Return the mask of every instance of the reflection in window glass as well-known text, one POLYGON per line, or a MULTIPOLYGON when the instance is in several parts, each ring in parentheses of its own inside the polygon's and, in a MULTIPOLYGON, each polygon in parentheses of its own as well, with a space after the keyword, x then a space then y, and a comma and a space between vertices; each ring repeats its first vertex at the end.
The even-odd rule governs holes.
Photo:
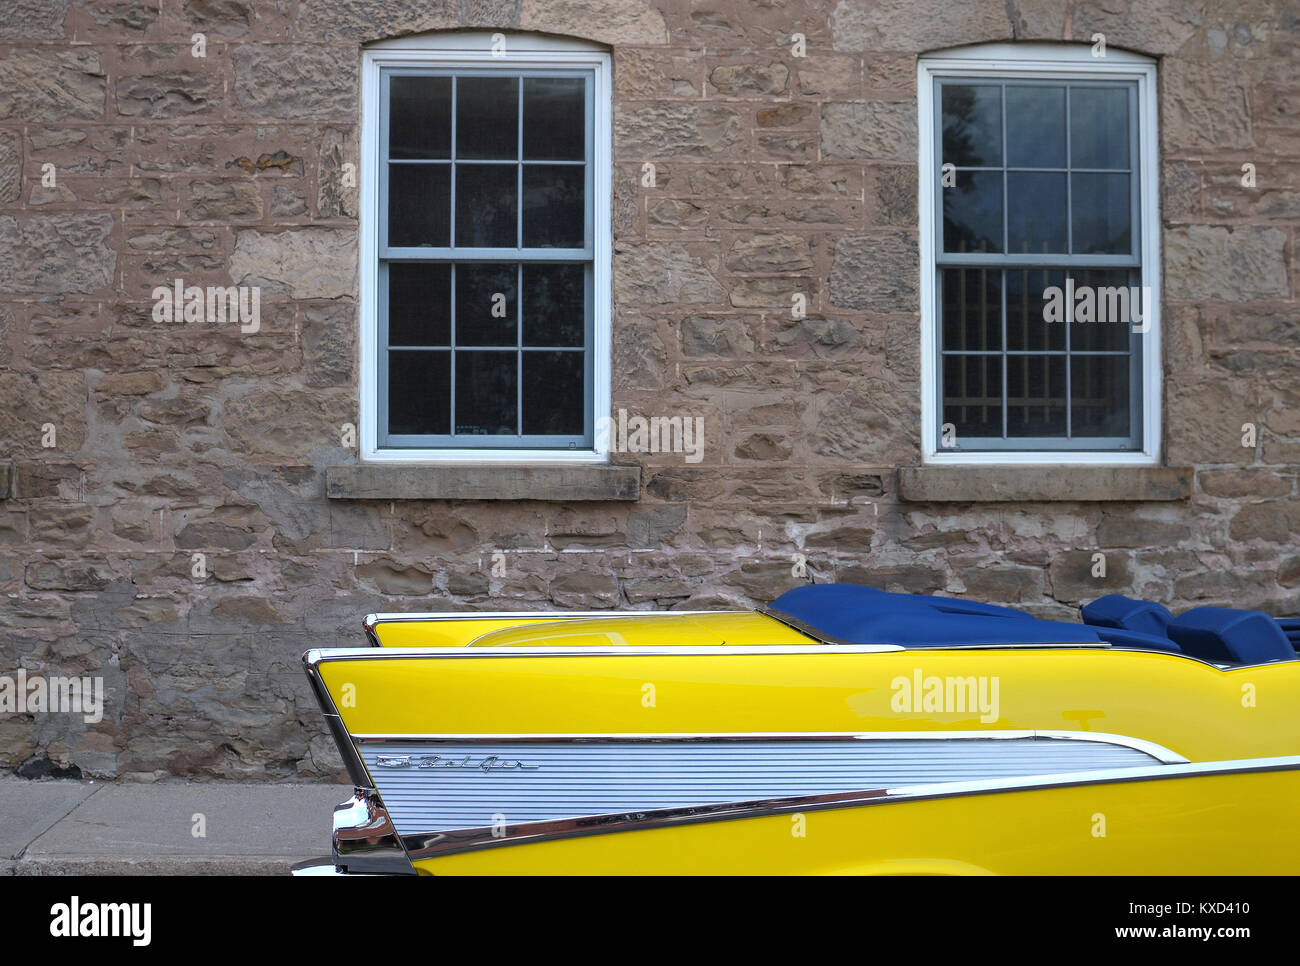
POLYGON ((387 333, 383 372, 387 424, 380 427, 390 446, 473 446, 477 445, 563 447, 590 443, 592 266, 591 185, 592 120, 590 71, 503 68, 460 72, 393 69, 381 84, 384 124, 380 282, 384 289, 382 331, 387 333))
POLYGON ((1143 343, 1135 327, 1144 316, 1135 225, 1136 144, 1131 115, 1135 87, 1131 81, 965 81, 943 77, 936 84, 942 157, 934 160, 943 226, 936 261, 941 418, 952 425, 959 445, 969 449, 1070 448, 1073 440, 1119 449, 1140 447, 1132 406, 1143 343), (942 164, 956 166, 943 177, 942 164))

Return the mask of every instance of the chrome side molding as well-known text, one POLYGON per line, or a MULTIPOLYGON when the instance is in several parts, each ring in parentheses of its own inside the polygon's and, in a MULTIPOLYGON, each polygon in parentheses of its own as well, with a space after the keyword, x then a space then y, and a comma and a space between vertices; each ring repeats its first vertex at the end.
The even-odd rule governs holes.
POLYGON ((403 843, 412 861, 478 849, 525 844, 563 838, 823 810, 862 807, 977 795, 1157 780, 1173 780, 1214 775, 1300 770, 1300 755, 1266 758, 1128 767, 1087 772, 956 782, 943 782, 894 788, 865 789, 849 792, 677 807, 528 823, 509 824, 403 836, 403 843))

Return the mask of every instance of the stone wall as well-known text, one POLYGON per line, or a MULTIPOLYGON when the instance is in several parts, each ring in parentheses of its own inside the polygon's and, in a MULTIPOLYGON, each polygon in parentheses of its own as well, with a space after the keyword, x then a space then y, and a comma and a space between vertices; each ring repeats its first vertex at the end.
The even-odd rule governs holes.
POLYGON ((78 715, 0 715, 0 765, 38 774, 47 764, 107 777, 215 776, 277 779, 335 774, 338 764, 297 663, 307 646, 357 643, 366 611, 456 608, 692 608, 760 604, 802 580, 837 580, 1016 604, 1059 617, 1102 592, 1135 592, 1174 606, 1225 603, 1299 613, 1300 324, 1294 290, 1300 205, 1300 19, 1284 0, 1076 0, 717 0, 406 0, 8 0, 0 19, 0 485, 0 671, 103 674, 110 694, 104 721, 87 726, 78 715), (357 196, 343 172, 358 157, 358 46, 375 39, 462 26, 568 34, 611 44, 615 69, 615 409, 704 416, 707 448, 697 465, 670 454, 644 456, 640 500, 614 503, 330 500, 324 495, 326 467, 357 461, 339 428, 357 419, 357 196), (1098 31, 1114 46, 1160 55, 1167 463, 1192 469, 1188 500, 903 501, 897 468, 919 464, 916 53, 983 40, 1085 40, 1098 31), (151 290, 179 277, 194 285, 261 285, 262 329, 153 320, 151 290), (807 294, 808 318, 790 319, 789 292, 807 294), (1095 552, 1107 554, 1107 578, 1089 575, 1095 552), (1242 164, 1256 165, 1257 188, 1240 186, 1242 164), (644 162, 656 164, 656 187, 641 187, 644 162), (793 56, 791 34, 806 36, 806 57, 793 56), (1242 424, 1256 425, 1254 445, 1242 447, 1242 424))

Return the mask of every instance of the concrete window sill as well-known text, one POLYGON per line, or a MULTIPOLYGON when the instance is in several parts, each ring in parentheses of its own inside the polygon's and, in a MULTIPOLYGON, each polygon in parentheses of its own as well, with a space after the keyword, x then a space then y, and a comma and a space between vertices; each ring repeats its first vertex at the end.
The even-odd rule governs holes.
POLYGON ((579 501, 638 501, 640 492, 640 466, 599 464, 547 465, 482 465, 355 464, 332 466, 327 469, 326 491, 329 499, 372 500, 473 500, 574 502, 579 501))
POLYGON ((1186 500, 1191 496, 1193 469, 1184 467, 1071 466, 1033 467, 922 466, 900 468, 899 473, 899 493, 902 500, 910 502, 1092 502, 1115 501, 1140 502, 1186 500))

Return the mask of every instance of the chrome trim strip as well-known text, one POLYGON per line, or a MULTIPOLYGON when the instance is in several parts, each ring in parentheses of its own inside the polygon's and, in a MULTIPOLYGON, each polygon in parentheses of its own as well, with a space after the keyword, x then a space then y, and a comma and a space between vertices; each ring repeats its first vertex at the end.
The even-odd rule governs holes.
POLYGON ((1034 739, 1090 742, 1120 746, 1144 753, 1166 764, 1188 764, 1189 759, 1159 744, 1143 739, 1109 733, 1054 730, 991 730, 984 731, 767 732, 669 733, 500 734, 356 734, 351 737, 360 745, 381 743, 488 744, 573 743, 630 743, 766 742, 775 741, 804 742, 894 740, 934 741, 939 740, 1017 740, 1034 739))
POLYGON ((538 647, 532 646, 502 647, 392 647, 376 650, 372 648, 315 648, 305 652, 304 661, 315 664, 323 661, 377 659, 403 659, 427 657, 450 658, 628 656, 812 655, 858 653, 884 653, 905 651, 904 647, 897 645, 848 645, 832 647, 814 643, 806 645, 733 646, 729 645, 583 646, 538 647))
POLYGON ((365 620, 372 627, 377 623, 517 619, 534 619, 543 618, 550 621, 559 621, 571 619, 591 619, 625 617, 639 618, 650 615, 673 616, 727 615, 755 613, 747 610, 688 611, 647 610, 643 611, 628 610, 556 611, 538 610, 534 611, 490 612, 485 611, 451 612, 376 613, 366 615, 365 620))
POLYGON ((1240 774, 1300 769, 1300 755, 1266 758, 1163 765, 1005 779, 953 782, 734 803, 714 804, 522 824, 494 829, 489 827, 404 836, 403 841, 412 860, 426 859, 459 852, 587 835, 812 811, 1042 789, 1198 777, 1219 774, 1240 774))
MULTIPOLYGON (((355 786, 368 786, 372 783, 366 769, 344 725, 331 696, 320 677, 317 667, 318 661, 310 659, 314 652, 310 651, 303 655, 304 669, 326 724, 341 756, 350 779, 355 786)), ((373 649, 366 649, 369 653, 374 654, 373 649)))
MULTIPOLYGON (((366 768, 319 673, 313 650, 302 657, 305 672, 329 730, 355 788, 353 798, 334 809, 333 849, 336 861, 341 866, 347 862, 359 871, 375 870, 393 874, 414 874, 401 839, 392 825, 366 768), (340 812, 347 812, 356 822, 351 826, 341 825, 340 812)), ((372 656, 376 650, 368 648, 372 656)))
POLYGON ((338 870, 332 857, 325 856, 317 858, 301 861, 292 865, 288 874, 295 877, 316 876, 341 876, 347 874, 338 870))

